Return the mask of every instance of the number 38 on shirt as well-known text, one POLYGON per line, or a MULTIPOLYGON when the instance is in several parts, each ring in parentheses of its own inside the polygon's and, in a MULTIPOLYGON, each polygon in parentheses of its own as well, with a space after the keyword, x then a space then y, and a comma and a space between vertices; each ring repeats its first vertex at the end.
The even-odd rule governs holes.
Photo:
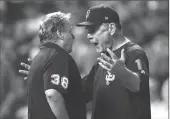
POLYGON ((61 78, 59 74, 52 74, 51 76, 52 80, 51 78, 51 83, 53 83, 55 85, 60 85, 65 89, 69 88, 68 87, 69 82, 67 77, 64 76, 62 77, 61 78))

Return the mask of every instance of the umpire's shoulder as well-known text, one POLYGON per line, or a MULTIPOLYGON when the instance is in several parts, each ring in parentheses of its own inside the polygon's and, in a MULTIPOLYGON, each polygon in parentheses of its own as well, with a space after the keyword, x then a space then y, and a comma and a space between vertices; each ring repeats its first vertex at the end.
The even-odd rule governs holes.
POLYGON ((70 56, 63 52, 58 52, 57 50, 49 48, 51 49, 47 50, 49 51, 45 53, 47 54, 44 56, 46 56, 44 66, 45 64, 44 69, 44 70, 48 68, 50 65, 54 65, 59 66, 57 65, 63 66, 67 65, 67 61, 68 62, 70 58, 68 57, 70 56))

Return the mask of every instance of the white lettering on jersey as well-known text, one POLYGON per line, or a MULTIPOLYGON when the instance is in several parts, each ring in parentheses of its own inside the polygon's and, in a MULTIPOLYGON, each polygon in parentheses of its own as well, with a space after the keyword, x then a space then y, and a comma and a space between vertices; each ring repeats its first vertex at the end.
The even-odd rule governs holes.
POLYGON ((142 66, 141 61, 140 59, 136 59, 135 61, 139 70, 142 70, 142 66))
POLYGON ((58 74, 52 74, 51 76, 52 80, 51 78, 51 83, 55 85, 60 85, 65 89, 69 88, 68 87, 69 82, 67 77, 63 76, 62 78, 61 76, 61 82, 60 79, 60 75, 58 74))
POLYGON ((52 80, 51 78, 51 83, 55 85, 59 85, 60 81, 60 75, 58 74, 52 74, 51 76, 52 80))
POLYGON ((140 59, 139 59, 135 60, 135 61, 137 65, 139 71, 140 69, 141 72, 139 73, 145 74, 145 71, 143 69, 142 64, 140 59))
POLYGON ((61 80, 61 86, 65 89, 69 88, 68 87, 69 82, 67 77, 62 77, 61 80))
POLYGON ((112 82, 115 78, 115 75, 110 73, 109 71, 106 72, 108 73, 105 78, 106 82, 106 85, 109 85, 110 83, 111 80, 112 82))

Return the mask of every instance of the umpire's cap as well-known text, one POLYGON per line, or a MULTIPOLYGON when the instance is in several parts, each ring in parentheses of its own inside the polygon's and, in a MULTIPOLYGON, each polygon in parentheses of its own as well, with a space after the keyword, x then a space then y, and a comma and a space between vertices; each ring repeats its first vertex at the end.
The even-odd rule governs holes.
POLYGON ((111 8, 102 4, 100 5, 98 5, 91 8, 87 11, 86 16, 86 21, 82 22, 77 24, 76 26, 89 26, 98 24, 107 23, 111 23, 111 22, 115 23, 120 24, 119 17, 119 16, 116 11, 115 11, 111 8))

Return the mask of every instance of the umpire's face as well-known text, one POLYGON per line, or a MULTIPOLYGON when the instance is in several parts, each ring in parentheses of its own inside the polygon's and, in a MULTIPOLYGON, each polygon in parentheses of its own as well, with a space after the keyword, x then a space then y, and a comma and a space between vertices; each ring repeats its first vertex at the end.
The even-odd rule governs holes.
POLYGON ((87 36, 91 43, 95 45, 96 49, 96 50, 98 53, 105 52, 107 48, 111 48, 112 44, 112 36, 110 32, 109 24, 108 23, 104 23, 100 25, 86 26, 86 28, 88 32, 88 36, 87 36))
POLYGON ((72 47, 73 41, 75 38, 75 37, 72 32, 72 27, 70 23, 68 22, 66 22, 65 25, 63 34, 64 38, 64 47, 66 51, 70 53, 71 51, 72 53, 72 47))

